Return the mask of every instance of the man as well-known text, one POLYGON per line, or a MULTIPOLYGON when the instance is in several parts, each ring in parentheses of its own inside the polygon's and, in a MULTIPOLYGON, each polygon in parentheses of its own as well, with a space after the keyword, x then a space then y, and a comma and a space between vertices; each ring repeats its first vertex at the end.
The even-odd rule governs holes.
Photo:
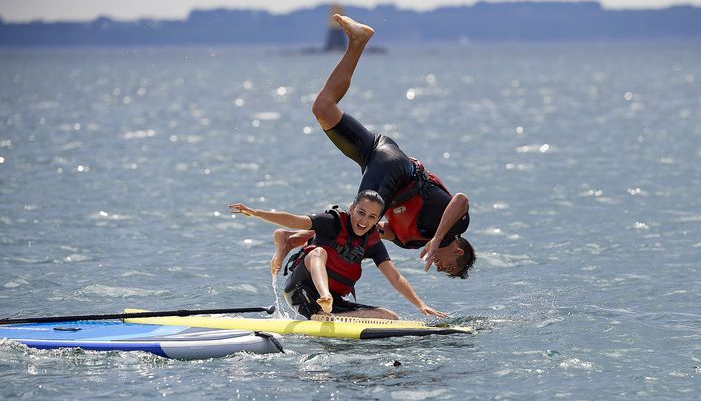
MULTIPOLYGON (((378 192, 385 202, 384 214, 388 221, 380 224, 381 238, 392 241, 400 247, 414 249, 423 247, 419 256, 424 258, 426 272, 434 263, 439 271, 445 272, 448 276, 466 278, 476 258, 472 246, 461 235, 469 226, 469 199, 462 193, 451 195, 438 178, 424 169, 420 161, 408 157, 391 138, 370 132, 351 116, 341 110, 338 104, 349 88, 353 74, 366 45, 375 32, 371 27, 359 23, 348 17, 336 14, 332 17, 342 27, 349 39, 348 47, 314 102, 312 110, 320 125, 335 146, 360 166, 363 174, 358 192, 369 189, 378 192)), ((283 258, 291 249, 301 245, 314 234, 277 231, 274 236, 276 253, 271 262, 273 273, 279 271, 283 258)))
POLYGON ((398 319, 398 314, 388 309, 350 302, 345 297, 354 292, 355 283, 360 279, 362 271, 361 263, 363 259, 372 259, 391 285, 425 315, 444 317, 448 315, 427 306, 418 296, 408 282, 394 266, 377 232, 376 225, 380 218, 385 203, 376 191, 365 190, 358 193, 348 212, 333 209, 321 214, 305 216, 282 212, 257 210, 240 203, 234 203, 228 206, 232 212, 254 217, 289 228, 305 230, 314 230, 314 235, 307 246, 298 254, 293 267, 292 275, 288 278, 285 288, 285 297, 292 308, 308 319, 321 311, 334 314, 366 318, 398 319))

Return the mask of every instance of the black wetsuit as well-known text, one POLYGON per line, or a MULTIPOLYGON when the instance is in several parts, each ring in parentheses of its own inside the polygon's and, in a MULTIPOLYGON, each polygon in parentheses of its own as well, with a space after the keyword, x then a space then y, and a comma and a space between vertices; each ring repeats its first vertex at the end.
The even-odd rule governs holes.
MULTIPOLYGON (((401 150, 394 140, 384 135, 371 133, 361 124, 348 113, 344 113, 339 123, 331 129, 325 131, 328 137, 341 152, 354 161, 361 167, 362 177, 358 192, 369 189, 378 192, 385 202, 384 214, 391 206, 396 193, 412 181, 416 172, 416 167, 409 157, 401 150)), ((438 185, 429 184, 422 189, 422 195, 424 203, 417 222, 418 230, 426 237, 430 239, 434 236, 444 212, 453 197, 438 185)), ((459 235, 467 230, 469 223, 469 212, 459 220, 449 230, 440 246, 446 246, 452 242, 455 236, 459 235)), ((403 248, 420 248, 429 241, 413 241, 405 245, 396 239, 394 243, 403 248)))

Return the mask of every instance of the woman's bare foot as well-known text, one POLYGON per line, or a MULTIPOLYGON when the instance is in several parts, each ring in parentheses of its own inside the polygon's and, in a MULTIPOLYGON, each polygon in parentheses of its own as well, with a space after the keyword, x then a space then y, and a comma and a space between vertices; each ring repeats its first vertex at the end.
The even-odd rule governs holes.
POLYGON ((359 23, 351 18, 349 17, 338 14, 334 14, 333 19, 340 25, 347 35, 350 42, 357 42, 363 45, 367 43, 374 34, 374 30, 372 27, 359 23))
POLYGON ((296 232, 292 231, 283 229, 278 229, 274 231, 273 239, 275 246, 275 252, 270 262, 271 272, 273 276, 277 275, 281 268, 282 262, 286 256, 293 247, 289 244, 288 238, 296 232))
POLYGON ((325 296, 320 296, 320 298, 315 302, 320 305, 322 309, 325 313, 330 314, 333 308, 333 297, 330 295, 323 295, 325 296))

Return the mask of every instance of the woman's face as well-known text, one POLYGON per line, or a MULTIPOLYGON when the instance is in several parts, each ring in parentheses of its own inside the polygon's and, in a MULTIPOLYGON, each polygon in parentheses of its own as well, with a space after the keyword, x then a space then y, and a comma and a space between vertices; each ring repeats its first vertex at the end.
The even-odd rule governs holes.
POLYGON ((361 199, 358 203, 350 207, 350 217, 352 229, 355 235, 360 236, 365 234, 380 220, 382 208, 380 204, 366 199, 361 199))

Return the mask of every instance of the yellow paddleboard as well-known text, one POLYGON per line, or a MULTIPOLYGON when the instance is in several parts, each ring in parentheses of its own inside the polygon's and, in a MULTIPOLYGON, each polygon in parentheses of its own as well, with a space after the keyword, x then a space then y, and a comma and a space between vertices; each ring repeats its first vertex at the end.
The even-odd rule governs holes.
MULTIPOLYGON (((281 334, 298 334, 322 337, 361 339, 381 338, 403 336, 422 336, 434 334, 469 334, 474 332, 474 328, 467 326, 449 326, 445 327, 429 326, 422 322, 416 321, 372 319, 315 315, 313 320, 275 319, 257 318, 219 317, 166 317, 125 319, 124 322, 147 324, 171 325, 225 329, 247 330, 269 332, 281 334)), ((146 312, 141 309, 125 309, 125 313, 146 312)))

